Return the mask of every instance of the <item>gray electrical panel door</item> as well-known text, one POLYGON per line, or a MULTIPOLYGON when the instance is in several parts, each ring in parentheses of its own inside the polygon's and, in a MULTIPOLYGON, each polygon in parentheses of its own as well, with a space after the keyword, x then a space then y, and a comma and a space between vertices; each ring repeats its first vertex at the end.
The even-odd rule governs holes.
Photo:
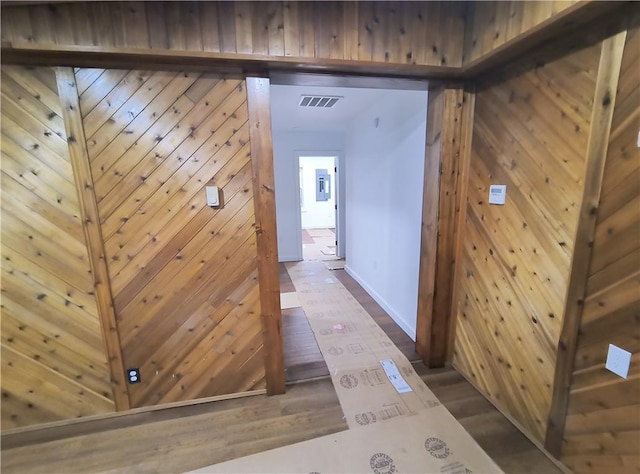
POLYGON ((316 169, 316 201, 328 201, 331 196, 331 178, 326 169, 316 169))

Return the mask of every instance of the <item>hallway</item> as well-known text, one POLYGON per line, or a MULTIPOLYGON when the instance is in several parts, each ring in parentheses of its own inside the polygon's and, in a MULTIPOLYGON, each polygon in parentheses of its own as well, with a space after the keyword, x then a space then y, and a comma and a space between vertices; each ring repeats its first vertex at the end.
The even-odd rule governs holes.
MULTIPOLYGON (((298 307, 283 308, 282 315, 286 377, 288 383, 321 377, 328 376, 329 372, 316 340, 302 308, 298 307)), ((342 268, 330 271, 332 275, 342 284, 368 313, 409 361, 414 362, 420 362, 420 356, 414 351, 415 343, 411 339, 364 289, 342 268)), ((287 271, 285 264, 280 264, 280 275, 281 293, 295 292, 295 288, 287 271)), ((338 265, 339 260, 331 260, 323 262, 330 267, 338 265)))
MULTIPOLYGON (((499 470, 425 384, 397 348, 337 277, 345 270, 332 270, 320 259, 283 265, 281 272, 283 309, 285 348, 304 340, 306 349, 316 357, 318 374, 330 375, 349 430, 274 451, 203 468, 197 472, 277 472, 293 471, 364 472, 363 460, 368 459, 370 450, 383 452, 388 462, 397 463, 406 472, 434 472, 438 470, 456 472, 495 472, 499 470), (442 443, 446 452, 441 456, 425 456, 424 449, 410 441, 422 437, 426 433, 428 439, 442 443), (397 376, 393 376, 385 369, 387 361, 397 370, 397 376)), ((288 357, 287 371, 289 380, 294 380, 290 371, 292 357, 288 357)), ((297 357, 304 357, 303 347, 298 347, 297 357)), ((407 356, 418 355, 409 350, 407 356)))

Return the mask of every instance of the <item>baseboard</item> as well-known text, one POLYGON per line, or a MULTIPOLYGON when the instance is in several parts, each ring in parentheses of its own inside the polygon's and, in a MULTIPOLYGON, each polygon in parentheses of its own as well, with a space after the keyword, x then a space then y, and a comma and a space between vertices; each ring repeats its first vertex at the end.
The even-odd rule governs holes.
POLYGON ((64 438, 84 433, 84 434, 102 430, 106 428, 98 428, 94 430, 90 428, 83 428, 91 425, 102 426, 108 425, 108 429, 117 429, 122 422, 126 423, 126 419, 134 417, 147 417, 154 412, 163 412, 202 405, 229 400, 260 395, 266 395, 266 388, 257 390, 214 396, 192 400, 176 402, 130 409, 125 411, 105 413, 51 422, 4 430, 0 434, 2 450, 48 441, 64 438), (76 430, 76 434, 69 434, 76 430))
POLYGON ((302 260, 302 258, 298 255, 291 256, 287 255, 279 255, 278 262, 280 263, 293 262, 297 262, 302 260))
POLYGON ((365 289, 369 294, 388 314, 401 328, 415 343, 416 337, 415 329, 410 326, 392 307, 355 272, 353 270, 347 263, 345 266, 345 271, 365 289))
POLYGON ((470 378, 452 362, 451 365, 454 369, 457 372, 466 380, 488 401, 513 425, 555 465, 566 474, 574 474, 571 470, 544 448, 543 444, 536 438, 521 424, 511 415, 498 405, 479 388, 474 381, 470 378))

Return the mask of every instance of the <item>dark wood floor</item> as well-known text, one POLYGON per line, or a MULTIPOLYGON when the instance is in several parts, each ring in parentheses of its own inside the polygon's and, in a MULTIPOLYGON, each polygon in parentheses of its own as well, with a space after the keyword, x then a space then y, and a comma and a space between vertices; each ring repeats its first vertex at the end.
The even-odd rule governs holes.
MULTIPOLYGON (((57 472, 73 473, 102 472, 182 472, 348 429, 330 378, 324 377, 287 386, 287 394, 270 397, 260 395, 90 421, 80 421, 71 424, 2 436, 0 465, 2 473, 57 472)), ((557 473, 562 472, 502 415, 467 381, 452 368, 429 370, 421 363, 415 363, 416 371, 446 407, 506 473, 557 473)), ((283 316, 288 364, 288 378, 292 379, 328 374, 326 367, 315 366, 322 358, 303 312, 300 308, 286 311, 288 316, 283 316)), ((412 342, 401 330, 346 272, 337 269, 334 274, 353 294, 410 359, 417 359, 412 342)), ((282 291, 295 291, 284 270, 282 291)))
MULTIPOLYGON (((127 416, 100 422, 86 422, 72 426, 2 437, 1 468, 4 474, 38 472, 54 473, 125 472, 182 472, 347 429, 331 379, 326 378, 288 386, 286 395, 269 397, 262 395, 127 416)), ((440 400, 506 473, 557 473, 561 472, 477 391, 461 376, 451 368, 428 370, 421 364, 415 364, 416 370, 440 400)))
MULTIPOLYGON (((287 382, 294 382, 319 377, 328 376, 329 372, 302 307, 282 310, 283 322, 284 356, 287 382)), ((410 361, 419 361, 420 357, 415 351, 415 343, 355 280, 344 270, 332 270, 332 275, 336 277, 374 319, 378 325, 382 328, 391 340, 410 361)), ((280 274, 281 292, 293 292, 295 289, 284 264, 280 264, 280 274)))

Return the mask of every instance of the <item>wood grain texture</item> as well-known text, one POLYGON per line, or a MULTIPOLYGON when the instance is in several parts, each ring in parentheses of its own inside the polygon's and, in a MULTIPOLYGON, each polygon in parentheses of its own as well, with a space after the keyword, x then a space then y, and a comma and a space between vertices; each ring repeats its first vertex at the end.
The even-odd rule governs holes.
POLYGON ((466 218, 463 234, 462 269, 459 286, 456 290, 457 326, 453 361, 456 367, 478 386, 494 403, 510 414, 537 440, 544 440, 551 399, 557 347, 561 330, 565 296, 582 193, 585 162, 600 48, 597 44, 535 69, 485 87, 476 93, 466 218), (488 205, 489 184, 507 184, 507 200, 504 206, 488 205))
POLYGON ((464 43, 463 61, 465 65, 476 62, 484 56, 488 55, 507 43, 536 28, 555 20, 568 10, 582 7, 575 1, 542 1, 502 1, 468 2, 466 33, 464 43))
POLYGON ((626 33, 622 32, 604 41, 602 46, 594 99, 591 115, 591 126, 586 153, 585 174, 579 215, 566 295, 562 329, 558 345, 553 391, 552 402, 548 418, 548 425, 545 440, 546 449, 558 457, 560 453, 573 366, 583 308, 596 223, 597 208, 599 201, 613 113, 626 33))
POLYGON ((456 266, 456 251, 461 211, 464 207, 466 180, 470 154, 470 134, 465 131, 471 126, 473 114, 473 94, 462 89, 439 86, 430 89, 427 116, 427 144, 426 148, 422 227, 416 343, 416 349, 429 367, 443 367, 449 352, 450 336, 453 326, 451 320, 453 297, 454 270, 456 266))
POLYGON ((455 206, 452 218, 454 227, 451 239, 452 243, 449 248, 452 271, 452 275, 449 275, 450 281, 449 300, 450 314, 446 336, 446 360, 449 364, 452 360, 455 343, 456 317, 458 312, 456 292, 463 277, 462 265, 463 261, 461 257, 465 238, 464 231, 466 219, 468 187, 473 129, 473 119, 475 111, 475 88, 471 86, 466 86, 463 96, 463 110, 460 118, 461 126, 459 138, 459 159, 455 169, 456 177, 454 192, 455 197, 448 206, 455 206))
POLYGON ((74 70, 70 68, 57 68, 56 73, 57 85, 61 103, 71 164, 78 196, 80 215, 86 241, 91 271, 94 279, 94 291, 109 368, 114 400, 117 410, 126 410, 130 408, 130 404, 122 357, 121 348, 106 262, 103 240, 94 190, 94 184, 89 161, 74 70))
MULTIPOLYGON (((329 376, 329 370, 310 326, 306 315, 301 307, 282 310, 284 353, 287 383, 329 376)), ((415 343, 371 296, 344 270, 335 270, 331 272, 345 287, 382 329, 409 361, 414 362, 420 361, 421 357, 415 352, 415 343)), ((295 288, 287 271, 285 264, 280 263, 280 284, 282 292, 294 292, 295 288)))
POLYGON ((371 61, 405 64, 461 66, 462 62, 462 40, 464 33, 464 4, 460 2, 443 2, 443 8, 433 8, 430 2, 420 2, 420 11, 413 2, 376 1, 373 9, 368 2, 152 2, 78 2, 73 4, 2 6, 3 25, 12 25, 2 31, 3 41, 16 42, 23 41, 46 44, 90 46, 112 46, 130 49, 167 49, 179 51, 202 51, 258 55, 262 56, 371 61), (436 26, 432 43, 421 42, 425 29, 430 30, 436 26), (374 49, 358 48, 360 44, 374 45, 374 49), (360 17, 364 23, 363 28, 355 28, 360 17))
MULTIPOLYGON (((331 381, 326 379, 289 386, 286 394, 276 397, 259 396, 169 409, 79 424, 35 432, 27 440, 21 435, 4 437, 2 455, 3 473, 45 472, 97 472, 114 471, 181 472, 344 430, 347 426, 331 381)), ((430 371, 421 364, 414 368, 443 404, 505 472, 555 474, 561 472, 467 382, 451 368, 430 371)))
POLYGON ((102 336, 91 267, 83 230, 81 205, 75 192, 74 177, 63 117, 64 100, 58 96, 55 73, 52 69, 2 66, 2 168, 1 173, 2 205, 2 428, 7 429, 114 411, 115 406, 102 336))
POLYGON ((246 82, 247 86, 248 124, 251 143, 251 164, 252 168, 257 248, 257 267, 260 290, 260 301, 264 348, 267 391, 270 395, 285 393, 285 378, 280 300, 279 270, 277 240, 273 148, 271 126, 270 82, 268 78, 247 77, 246 82))
POLYGON ((431 336, 431 327, 433 318, 438 234, 438 207, 435 203, 439 201, 440 171, 440 161, 442 150, 442 138, 441 131, 444 125, 444 119, 445 87, 431 88, 427 107, 427 119, 426 142, 421 230, 420 262, 416 327, 416 351, 424 359, 428 359, 429 355, 431 336))
POLYGON ((610 97, 614 106, 606 153, 600 198, 597 204, 597 214, 591 255, 570 389, 562 448, 562 461, 576 472, 596 472, 606 470, 618 472, 637 472, 640 468, 639 446, 640 440, 640 278, 640 157, 637 147, 637 135, 640 128, 640 76, 638 65, 640 58, 640 29, 628 30, 624 45, 617 91, 610 97), (632 360, 628 379, 622 379, 604 368, 609 344, 614 344, 632 353, 632 360))
POLYGON ((139 367, 142 382, 128 386, 132 408, 167 403, 264 388, 265 381, 256 246, 249 129, 245 83, 241 79, 206 73, 101 70, 97 73, 78 68, 77 78, 93 77, 80 96, 81 109, 112 292, 125 367, 139 367), (220 188, 224 205, 217 209, 206 206, 204 188, 209 183, 220 188))

